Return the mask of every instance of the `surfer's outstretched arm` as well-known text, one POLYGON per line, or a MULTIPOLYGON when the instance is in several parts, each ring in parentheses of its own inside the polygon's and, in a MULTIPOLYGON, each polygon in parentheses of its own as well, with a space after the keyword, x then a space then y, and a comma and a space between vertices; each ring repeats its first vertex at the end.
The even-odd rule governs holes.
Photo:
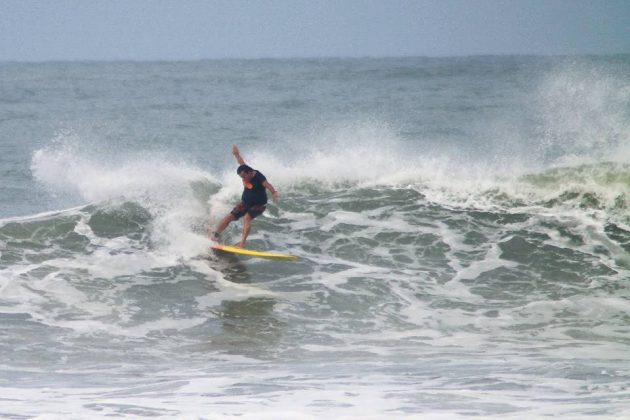
POLYGON ((274 188, 272 184, 267 181, 264 181, 262 185, 272 193, 272 197, 275 203, 279 201, 279 195, 278 191, 274 188))
POLYGON ((235 157, 239 165, 245 165, 245 162, 240 153, 240 152, 239 148, 235 145, 234 146, 233 144, 232 153, 235 157))

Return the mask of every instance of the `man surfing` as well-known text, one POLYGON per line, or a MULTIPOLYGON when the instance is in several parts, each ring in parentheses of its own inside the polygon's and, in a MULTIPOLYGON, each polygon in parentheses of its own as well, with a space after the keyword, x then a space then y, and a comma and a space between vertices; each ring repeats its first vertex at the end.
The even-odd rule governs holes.
POLYGON ((278 202, 279 198, 279 194, 275 188, 269 183, 263 174, 247 165, 241 155, 238 148, 235 144, 232 149, 232 153, 240 166, 237 169, 237 174, 241 177, 244 188, 240 203, 236 205, 228 215, 220 222, 215 230, 210 235, 211 239, 218 242, 219 236, 227 227, 230 223, 243 217, 243 228, 241 240, 235 247, 244 248, 246 241, 251 229, 251 223, 253 219, 260 215, 266 210, 267 198, 266 190, 270 190, 274 202, 278 202))

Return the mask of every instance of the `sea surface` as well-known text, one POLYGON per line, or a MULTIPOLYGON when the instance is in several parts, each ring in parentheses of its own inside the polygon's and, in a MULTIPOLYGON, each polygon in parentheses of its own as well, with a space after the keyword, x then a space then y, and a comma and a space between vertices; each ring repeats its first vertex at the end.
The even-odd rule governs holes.
MULTIPOLYGON (((113 418, 292 419, 630 418, 630 56, 615 56, 313 59, 147 62, 0 63, 0 418, 83 419, 113 418), (242 188, 230 147, 237 143, 247 163, 264 173, 282 197, 254 222, 248 247, 294 254, 300 259, 294 263, 213 254, 207 232, 239 201, 242 188)), ((241 224, 235 222, 222 237, 228 244, 239 241, 241 224)))

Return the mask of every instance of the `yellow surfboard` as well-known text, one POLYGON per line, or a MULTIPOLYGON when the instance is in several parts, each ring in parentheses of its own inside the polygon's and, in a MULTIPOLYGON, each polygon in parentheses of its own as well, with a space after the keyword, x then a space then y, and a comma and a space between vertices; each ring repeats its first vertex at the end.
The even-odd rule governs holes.
POLYGON ((292 255, 272 252, 264 252, 240 248, 236 247, 218 244, 210 247, 215 250, 230 253, 247 256, 263 258, 280 260, 291 261, 297 261, 298 257, 292 255))

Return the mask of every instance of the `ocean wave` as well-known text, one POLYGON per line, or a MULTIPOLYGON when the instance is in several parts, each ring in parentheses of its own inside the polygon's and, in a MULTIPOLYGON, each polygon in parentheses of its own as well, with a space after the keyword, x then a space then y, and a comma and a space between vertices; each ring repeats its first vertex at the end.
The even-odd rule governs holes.
MULTIPOLYGON (((487 212, 499 215, 520 213, 561 216, 573 212, 603 226, 613 225, 622 230, 629 230, 628 189, 630 185, 630 165, 622 162, 604 162, 544 168, 533 171, 529 168, 465 162, 446 156, 434 156, 409 153, 403 157, 404 144, 387 125, 362 124, 333 130, 326 135, 331 141, 327 147, 297 152, 285 162, 274 155, 254 150, 248 158, 280 190, 283 197, 279 207, 271 206, 268 215, 274 217, 284 212, 301 208, 300 201, 309 204, 309 211, 315 214, 323 212, 311 199, 322 197, 348 205, 354 212, 398 207, 418 212, 417 203, 430 203, 444 208, 487 212), (355 145, 351 148, 339 146, 350 137, 355 145)), ((187 164, 153 156, 127 158, 122 161, 107 162, 91 156, 71 138, 39 150, 33 156, 32 166, 36 178, 50 189, 74 194, 91 205, 83 209, 88 215, 90 229, 99 236, 147 236, 155 246, 182 246, 185 241, 197 244, 197 251, 202 252, 206 230, 228 212, 241 193, 240 182, 231 169, 216 173, 195 168, 187 164)))
MULTIPOLYGON (((629 169, 627 58, 482 57, 451 59, 398 59, 306 62, 298 61, 20 65, 18 81, 43 100, 13 105, 38 115, 37 126, 12 125, 16 152, 6 155, 26 170, 10 174, 29 210, 62 209, 0 220, 0 314, 8 415, 19 417, 71 412, 93 415, 240 416, 243 412, 303 416, 475 415, 489 417, 621 415, 626 414, 628 334, 630 251, 627 199, 629 169), (238 201, 242 188, 230 150, 232 142, 238 143, 248 163, 265 174, 281 195, 254 224, 247 247, 293 253, 300 259, 292 263, 212 254, 206 234, 238 201), (291 112, 295 97, 308 105, 291 112), (59 133, 44 146, 40 141, 56 129, 59 133)), ((241 225, 235 222, 221 236, 226 242, 239 240, 241 225)))

